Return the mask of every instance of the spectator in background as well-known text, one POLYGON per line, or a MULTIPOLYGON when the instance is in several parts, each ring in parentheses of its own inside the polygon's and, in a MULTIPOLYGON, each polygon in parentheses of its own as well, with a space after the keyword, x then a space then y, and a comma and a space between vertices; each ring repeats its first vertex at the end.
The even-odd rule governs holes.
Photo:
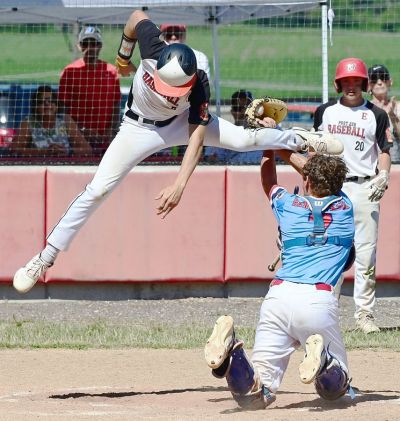
POLYGON ((102 156, 118 129, 120 118, 120 105, 121 97, 119 77, 115 66, 103 61, 98 58, 102 45, 102 38, 100 30, 96 27, 89 26, 83 28, 79 35, 79 48, 84 56, 65 67, 61 75, 59 90, 59 99, 64 105, 66 110, 76 122, 85 137, 94 149, 95 155, 102 156))
MULTIPOLYGON (((204 157, 207 162, 211 163, 228 164, 237 165, 254 164, 259 165, 263 155, 263 151, 238 152, 231 150, 223 149, 212 147, 205 147, 204 157)), ((243 126, 245 122, 245 111, 247 107, 253 99, 252 93, 245 90, 241 90, 234 92, 231 98, 231 113, 234 120, 234 124, 238 126, 243 126)))
POLYGON ((379 64, 375 64, 368 69, 369 85, 369 92, 372 96, 371 102, 377 106, 385 110, 389 116, 390 130, 392 137, 393 145, 390 151, 392 162, 400 163, 400 108, 399 104, 394 96, 390 97, 389 94, 393 82, 388 69, 383 65, 379 64))
MULTIPOLYGON (((168 44, 177 43, 186 43, 186 25, 180 24, 174 24, 164 23, 166 24, 161 24, 160 29, 162 33, 163 38, 168 44)), ((203 52, 196 50, 192 48, 196 56, 197 64, 198 69, 202 69, 207 75, 209 81, 211 80, 210 75, 210 71, 209 62, 207 56, 203 52)))
POLYGON ((11 145, 12 151, 19 156, 28 157, 67 157, 71 155, 83 155, 90 156, 92 153, 92 148, 82 135, 73 119, 67 114, 62 114, 57 112, 57 102, 53 91, 50 86, 42 85, 31 95, 30 110, 31 114, 22 121, 16 138, 11 145))

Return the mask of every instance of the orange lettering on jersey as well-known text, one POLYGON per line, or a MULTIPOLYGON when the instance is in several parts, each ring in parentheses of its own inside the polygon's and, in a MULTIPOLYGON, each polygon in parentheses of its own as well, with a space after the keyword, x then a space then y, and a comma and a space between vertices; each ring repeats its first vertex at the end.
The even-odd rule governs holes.
POLYGON ((208 103, 206 102, 207 103, 203 103, 200 105, 199 114, 200 118, 204 121, 208 121, 209 117, 208 107, 208 103))

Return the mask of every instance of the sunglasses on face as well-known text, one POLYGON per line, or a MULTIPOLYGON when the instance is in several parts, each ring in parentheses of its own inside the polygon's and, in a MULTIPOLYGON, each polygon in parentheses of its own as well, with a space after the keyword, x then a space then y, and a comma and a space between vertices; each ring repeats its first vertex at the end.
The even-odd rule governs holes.
POLYGON ((178 32, 169 32, 165 33, 165 39, 169 40, 170 39, 174 36, 175 37, 178 39, 181 39, 183 36, 183 34, 184 33, 176 31, 178 32))
POLYGON ((94 39, 85 39, 87 40, 83 40, 80 44, 82 48, 95 47, 100 48, 102 45, 103 44, 94 39))
POLYGON ((373 83, 377 83, 377 82, 379 79, 386 82, 390 80, 390 75, 387 73, 372 73, 370 77, 370 82, 373 83))

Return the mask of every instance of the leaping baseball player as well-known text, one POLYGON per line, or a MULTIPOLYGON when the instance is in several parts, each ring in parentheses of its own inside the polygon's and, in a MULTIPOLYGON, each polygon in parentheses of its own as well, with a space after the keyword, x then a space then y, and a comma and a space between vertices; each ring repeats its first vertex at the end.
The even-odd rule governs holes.
POLYGON ((343 150, 342 144, 329 134, 313 133, 300 129, 284 131, 272 128, 276 123, 264 118, 260 121, 265 128, 250 130, 233 124, 209 113, 208 107, 210 94, 208 80, 205 72, 197 68, 195 55, 189 46, 177 43, 169 45, 160 38, 161 31, 142 10, 136 10, 130 16, 125 26, 116 60, 117 69, 124 76, 128 76, 134 69, 131 59, 135 45, 139 45, 141 60, 132 83, 126 106, 124 118, 118 133, 105 153, 93 179, 82 193, 78 195, 48 236, 45 248, 15 273, 13 284, 18 291, 24 293, 30 290, 38 280, 54 263, 60 251, 66 251, 77 233, 92 214, 130 171, 134 167, 148 156, 165 148, 182 145, 188 145, 178 174, 173 184, 163 189, 157 197, 159 201, 157 212, 163 218, 177 206, 190 177, 200 159, 203 145, 232 149, 238 151, 264 150, 268 149, 309 150, 338 154, 343 150))
POLYGON ((305 350, 305 356, 299 367, 300 380, 306 384, 314 382, 318 394, 324 399, 333 400, 342 396, 348 391, 353 398, 346 354, 338 321, 338 302, 334 293, 334 287, 345 268, 351 266, 354 232, 353 204, 341 190, 347 171, 346 165, 341 158, 316 154, 305 163, 302 170, 306 196, 289 193, 284 187, 277 185, 274 151, 265 151, 262 163, 262 173, 263 187, 271 202, 272 209, 282 232, 282 267, 278 270, 261 307, 251 361, 243 348, 244 342, 235 337, 234 323, 231 316, 220 316, 205 347, 205 359, 214 376, 226 379, 233 397, 242 408, 263 409, 276 400, 276 394, 288 365, 290 356, 300 344, 305 350))

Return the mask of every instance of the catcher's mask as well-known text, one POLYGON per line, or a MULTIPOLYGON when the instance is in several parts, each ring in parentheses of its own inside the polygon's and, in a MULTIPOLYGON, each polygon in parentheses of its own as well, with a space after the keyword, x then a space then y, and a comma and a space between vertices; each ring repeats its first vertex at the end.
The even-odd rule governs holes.
POLYGON ((186 95, 193 86, 196 80, 197 64, 196 58, 192 49, 184 44, 175 43, 165 47, 160 56, 157 62, 156 68, 154 72, 154 82, 156 91, 161 94, 166 96, 179 97, 186 95))
POLYGON ((335 87, 337 92, 339 93, 342 91, 341 87, 340 80, 347 77, 359 77, 363 79, 362 88, 363 92, 367 92, 368 82, 368 74, 366 64, 361 60, 357 58, 348 58, 340 61, 336 67, 335 80, 335 87))

